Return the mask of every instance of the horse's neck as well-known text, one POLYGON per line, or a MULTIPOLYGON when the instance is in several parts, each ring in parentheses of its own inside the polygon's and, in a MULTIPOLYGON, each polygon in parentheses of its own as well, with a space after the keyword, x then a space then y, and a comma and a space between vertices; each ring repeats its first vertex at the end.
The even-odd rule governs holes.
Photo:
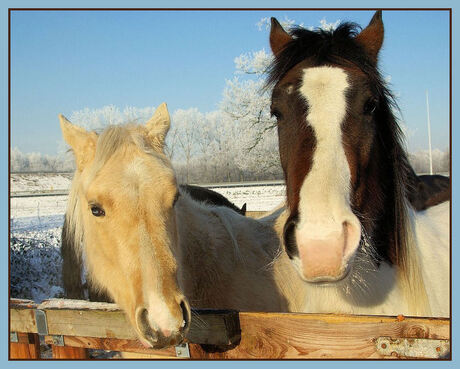
MULTIPOLYGON (((400 238, 396 237, 392 242, 405 242, 399 250, 405 260, 403 263, 394 266, 395 276, 395 296, 400 295, 400 300, 406 302, 407 315, 438 316, 448 316, 449 308, 449 201, 422 212, 417 212, 406 202, 405 207, 405 229, 401 230, 405 234, 400 238)), ((398 306, 405 306, 401 302, 398 306)), ((399 312, 404 314, 404 310, 399 312)))
POLYGON ((395 227, 400 227, 399 232, 390 240, 396 257, 393 263, 397 273, 396 280, 397 287, 401 294, 401 298, 406 302, 409 313, 405 314, 429 316, 431 315, 429 292, 426 285, 427 277, 423 270, 425 265, 422 247, 423 239, 418 234, 417 223, 419 215, 413 209, 406 199, 402 207, 400 216, 401 222, 396 223, 395 227))
POLYGON ((423 212, 414 212, 414 222, 413 226, 415 239, 421 272, 423 276, 424 283, 430 306, 432 316, 440 316, 445 317, 449 316, 449 282, 450 274, 449 251, 450 245, 449 241, 450 227, 450 201, 432 207, 423 212))
POLYGON ((191 199, 186 195, 182 195, 176 205, 176 215, 182 256, 179 271, 180 280, 185 293, 194 307, 221 308, 229 308, 241 310, 266 311, 294 311, 302 298, 297 276, 285 254, 280 252, 279 240, 273 227, 274 220, 260 221, 241 216, 232 210, 222 207, 206 206, 191 199))

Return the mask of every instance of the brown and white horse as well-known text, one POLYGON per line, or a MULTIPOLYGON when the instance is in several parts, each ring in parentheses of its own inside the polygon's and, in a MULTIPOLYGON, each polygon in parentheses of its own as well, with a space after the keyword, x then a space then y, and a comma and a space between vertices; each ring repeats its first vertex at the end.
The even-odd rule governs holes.
POLYGON ((287 213, 281 222, 285 249, 307 287, 306 311, 378 314, 397 314, 449 316, 449 201, 416 215, 407 200, 409 164, 402 142, 401 132, 392 111, 394 101, 377 68, 378 54, 383 41, 384 33, 381 11, 377 11, 368 26, 360 32, 355 24, 345 22, 332 31, 319 30, 313 31, 298 27, 287 33, 273 17, 269 43, 275 56, 268 79, 273 86, 271 112, 277 119, 280 155, 287 188, 287 213))
POLYGON ((75 238, 74 246, 84 248, 76 253, 82 254, 92 281, 124 310, 143 343, 157 348, 175 344, 182 340, 187 331, 191 317, 190 305, 197 308, 233 309, 244 311, 301 311, 304 302, 303 283, 284 252, 274 228, 279 212, 260 220, 244 217, 228 207, 214 206, 194 200, 188 193, 179 188, 170 162, 164 153, 164 140, 170 125, 170 118, 164 103, 146 125, 110 126, 99 135, 75 126, 60 115, 61 127, 65 141, 71 146, 75 156, 77 167, 72 184, 66 216, 68 230, 75 238))

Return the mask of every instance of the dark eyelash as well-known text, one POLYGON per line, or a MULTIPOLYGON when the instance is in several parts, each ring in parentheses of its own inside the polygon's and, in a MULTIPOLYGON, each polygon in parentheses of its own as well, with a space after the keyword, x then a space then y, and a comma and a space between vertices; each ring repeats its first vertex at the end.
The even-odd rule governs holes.
POLYGON ((277 117, 275 118, 280 119, 282 118, 282 114, 276 109, 275 109, 271 111, 271 116, 273 117, 277 117))
POLYGON ((369 115, 373 114, 377 107, 377 100, 373 99, 369 99, 365 104, 363 110, 364 114, 368 114, 369 115))

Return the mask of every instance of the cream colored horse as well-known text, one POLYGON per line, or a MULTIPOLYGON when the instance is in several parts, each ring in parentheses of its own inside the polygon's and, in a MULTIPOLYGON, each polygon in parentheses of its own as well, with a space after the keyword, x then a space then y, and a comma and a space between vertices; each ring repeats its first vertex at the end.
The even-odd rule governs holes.
POLYGON ((227 208, 207 205, 195 201, 179 190, 171 164, 164 152, 164 141, 170 125, 170 118, 165 104, 162 104, 146 125, 111 126, 99 135, 73 125, 61 115, 60 120, 64 139, 73 149, 77 166, 69 198, 67 221, 82 246, 86 265, 95 284, 109 293, 116 303, 124 310, 143 343, 153 347, 162 347, 180 342, 186 333, 191 319, 190 305, 196 308, 236 309, 242 311, 301 311, 305 300, 303 283, 295 272, 285 253, 280 251, 280 242, 274 228, 279 212, 260 220, 246 218, 227 208))

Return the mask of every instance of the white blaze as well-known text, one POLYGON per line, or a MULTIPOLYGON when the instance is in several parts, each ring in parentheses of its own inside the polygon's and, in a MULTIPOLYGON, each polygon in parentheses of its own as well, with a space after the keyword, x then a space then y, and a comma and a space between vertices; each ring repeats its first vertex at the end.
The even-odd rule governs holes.
POLYGON ((178 321, 174 317, 164 299, 156 294, 152 294, 149 298, 148 305, 148 317, 149 323, 151 327, 157 327, 167 336, 172 332, 176 331, 180 328, 182 321, 178 321))
POLYGON ((350 169, 346 158, 342 140, 342 126, 346 113, 346 92, 349 85, 347 75, 344 70, 334 67, 323 66, 304 69, 303 83, 299 90, 300 94, 304 97, 308 104, 307 124, 312 128, 316 141, 316 145, 313 153, 312 164, 310 171, 305 178, 300 191, 299 214, 299 222, 297 228, 297 238, 324 239, 333 234, 341 234, 343 230, 343 222, 347 221, 360 228, 358 220, 351 211, 349 202, 350 182, 350 169))

